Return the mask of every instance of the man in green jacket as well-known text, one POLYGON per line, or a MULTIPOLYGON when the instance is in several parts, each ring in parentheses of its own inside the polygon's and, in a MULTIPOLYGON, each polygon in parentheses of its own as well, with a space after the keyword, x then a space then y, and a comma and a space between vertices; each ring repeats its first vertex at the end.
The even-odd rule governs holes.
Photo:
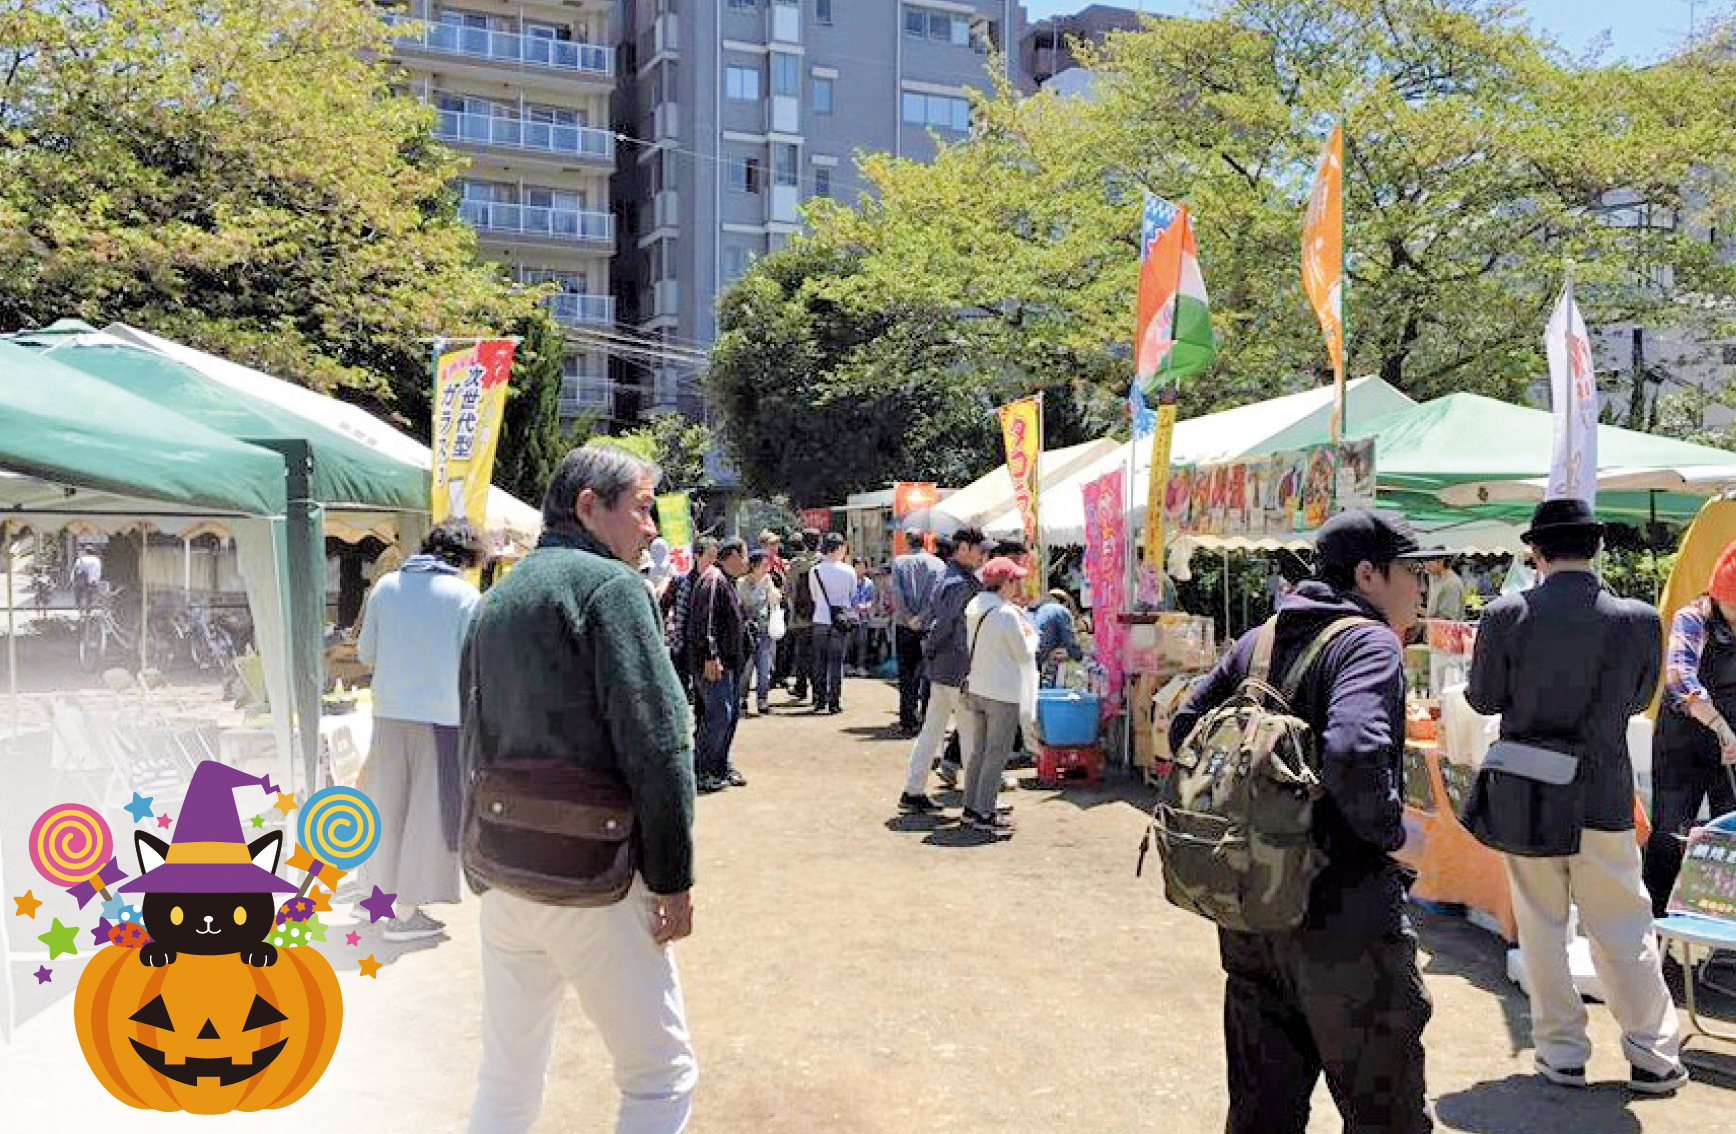
POLYGON ((551 906, 496 888, 482 894, 483 1056, 470 1128, 473 1134, 529 1131, 539 1111, 563 987, 570 980, 613 1057, 622 1098, 618 1134, 676 1134, 686 1128, 697 1075, 671 943, 691 933, 693 771, 690 711, 669 657, 653 601, 634 567, 653 537, 657 469, 619 450, 593 447, 571 451, 554 473, 544 504, 544 533, 536 550, 485 596, 466 641, 463 752, 466 770, 497 763, 557 762, 603 772, 623 780, 632 797, 638 876, 624 900, 602 907, 551 906))

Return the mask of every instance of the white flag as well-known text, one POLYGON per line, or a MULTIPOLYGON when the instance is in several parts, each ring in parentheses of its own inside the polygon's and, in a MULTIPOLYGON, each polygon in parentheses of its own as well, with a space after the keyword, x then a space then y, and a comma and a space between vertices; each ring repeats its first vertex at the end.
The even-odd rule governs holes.
POLYGON ((1555 418, 1554 450, 1547 492, 1548 499, 1579 498, 1595 508, 1597 491, 1597 439, 1599 400, 1589 338, 1569 280, 1563 290, 1546 329, 1545 344, 1551 379, 1552 405, 1555 418))

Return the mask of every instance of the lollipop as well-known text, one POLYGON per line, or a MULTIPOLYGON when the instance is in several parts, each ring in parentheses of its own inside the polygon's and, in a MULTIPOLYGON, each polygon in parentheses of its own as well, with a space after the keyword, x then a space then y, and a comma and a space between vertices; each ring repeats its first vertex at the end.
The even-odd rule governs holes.
POLYGON ((313 858, 308 874, 296 896, 301 897, 327 866, 346 871, 365 861, 374 851, 380 838, 380 821, 376 808, 363 792, 349 787, 333 786, 318 791, 302 806, 298 820, 298 840, 301 850, 313 858))
POLYGON ((107 824, 95 810, 84 805, 68 803, 52 806, 39 817, 31 830, 29 852, 32 863, 40 875, 52 883, 68 890, 82 908, 98 891, 105 900, 113 900, 106 886, 118 883, 126 877, 113 858, 113 836, 107 824))

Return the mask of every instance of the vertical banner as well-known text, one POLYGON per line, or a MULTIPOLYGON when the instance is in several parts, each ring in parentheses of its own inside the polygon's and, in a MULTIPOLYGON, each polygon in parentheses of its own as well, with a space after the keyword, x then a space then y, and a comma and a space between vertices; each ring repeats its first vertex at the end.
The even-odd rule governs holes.
POLYGON ((1591 350, 1585 324, 1575 303, 1571 275, 1566 283, 1547 326, 1545 340, 1550 376, 1555 429, 1553 453, 1546 497, 1581 499, 1595 509, 1597 492, 1597 438, 1599 401, 1591 350))
POLYGON ((656 501, 660 534, 670 547, 669 562, 674 573, 685 574, 693 567, 692 547, 694 538, 690 496, 685 492, 658 495, 656 501))
POLYGON ((1166 505, 1173 437, 1177 413, 1173 391, 1166 390, 1158 407, 1156 426, 1152 436, 1152 454, 1149 472, 1145 530, 1145 561, 1149 568, 1161 572, 1167 569, 1164 559, 1166 505))
POLYGON ((486 531, 486 503, 511 374, 515 345, 513 340, 480 340, 466 347, 449 351, 436 347, 430 511, 434 524, 456 515, 468 518, 479 531, 486 531))
POLYGON ((1123 470, 1117 468, 1083 487, 1086 548, 1086 570, 1093 601, 1093 637, 1096 657, 1105 670, 1107 695, 1106 712, 1118 707, 1122 690, 1126 628, 1119 618, 1127 606, 1123 565, 1126 553, 1126 515, 1123 505, 1123 470))
POLYGON ((1331 442, 1339 442, 1345 422, 1345 372, 1343 310, 1342 124, 1334 127, 1319 163, 1302 235, 1302 277, 1305 291, 1320 323, 1333 369, 1336 389, 1331 420, 1331 442))
MULTIPOLYGON (((1041 393, 1011 402, 997 410, 1006 454, 1006 461, 1022 523, 1026 546, 1033 554, 1034 561, 1040 560, 1040 534, 1039 517, 1040 495, 1040 459, 1042 448, 1042 397, 1041 393)), ((1047 588, 1038 571, 1032 571, 1036 594, 1047 588)))

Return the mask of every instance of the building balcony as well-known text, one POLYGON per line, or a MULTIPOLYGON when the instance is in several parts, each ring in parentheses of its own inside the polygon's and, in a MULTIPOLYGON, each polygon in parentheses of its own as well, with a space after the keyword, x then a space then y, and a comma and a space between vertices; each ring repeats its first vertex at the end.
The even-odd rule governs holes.
POLYGON ((448 110, 439 110, 434 135, 444 141, 462 144, 483 145, 594 161, 612 165, 614 160, 614 135, 608 130, 582 126, 572 126, 448 110))
POLYGON ((614 217, 609 213, 563 208, 541 207, 483 201, 467 200, 460 203, 461 218, 481 234, 540 239, 563 243, 612 245, 614 238, 614 217))
POLYGON ((558 293, 543 300, 557 324, 576 327, 610 325, 614 322, 614 300, 612 296, 558 293))
POLYGON ((404 34, 397 36, 394 42, 399 47, 493 63, 540 68, 567 74, 608 79, 614 75, 614 51, 605 46, 477 28, 460 27, 398 14, 386 14, 387 23, 404 27, 404 34))
POLYGON ((567 420, 583 414, 600 414, 607 415, 612 411, 609 383, 605 377, 585 375, 568 375, 563 377, 559 398, 559 415, 567 420))

